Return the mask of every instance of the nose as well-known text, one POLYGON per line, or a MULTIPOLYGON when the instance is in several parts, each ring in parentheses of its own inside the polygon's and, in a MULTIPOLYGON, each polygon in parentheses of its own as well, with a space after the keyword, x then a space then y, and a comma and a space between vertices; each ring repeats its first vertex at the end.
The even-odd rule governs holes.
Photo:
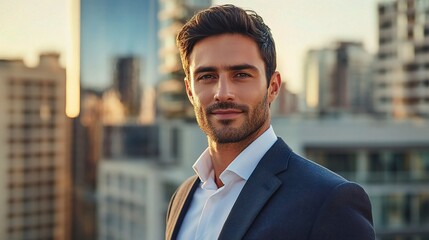
POLYGON ((219 81, 218 79, 217 88, 214 97, 215 101, 221 102, 228 101, 233 101, 235 97, 234 93, 233 92, 233 88, 232 84, 227 77, 220 77, 219 81))

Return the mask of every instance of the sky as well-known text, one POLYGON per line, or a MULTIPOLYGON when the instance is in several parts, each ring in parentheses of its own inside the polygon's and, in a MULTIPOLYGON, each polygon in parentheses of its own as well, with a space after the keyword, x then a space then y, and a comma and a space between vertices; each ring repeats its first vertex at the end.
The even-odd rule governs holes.
POLYGON ((377 49, 377 0, 285 0, 281 1, 271 0, 267 1, 249 0, 237 0, 233 1, 215 0, 214 4, 219 4, 232 3, 238 6, 256 11, 264 20, 266 24, 270 27, 276 44, 277 52, 278 69, 280 72, 289 89, 295 92, 300 92, 302 88, 303 65, 306 53, 310 49, 314 49, 326 47, 339 40, 354 41, 358 41, 363 43, 365 49, 371 53, 375 53, 377 49))
POLYGON ((0 0, 0 58, 23 58, 29 66, 37 64, 39 53, 50 51, 54 51, 62 53, 62 62, 64 62, 67 40, 67 0, 0 0))
MULTIPOLYGON (((338 40, 357 41, 363 42, 365 49, 372 53, 377 51, 377 23, 376 8, 378 0, 262 0, 234 0, 230 1, 214 0, 214 5, 231 3, 244 8, 254 10, 263 17, 267 25, 271 28, 276 43, 278 59, 278 69, 287 85, 293 92, 301 92, 302 86, 303 64, 306 52, 310 49, 326 47, 338 40)), ((47 51, 55 51, 61 53, 63 65, 67 54, 67 18, 68 14, 67 1, 73 0, 0 0, 0 58, 23 58, 29 66, 37 64, 38 54, 47 51)))

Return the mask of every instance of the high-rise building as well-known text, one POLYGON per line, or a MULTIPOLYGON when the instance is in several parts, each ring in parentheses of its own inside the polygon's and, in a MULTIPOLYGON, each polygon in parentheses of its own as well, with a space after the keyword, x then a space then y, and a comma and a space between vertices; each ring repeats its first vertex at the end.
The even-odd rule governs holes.
POLYGON ((96 208, 97 169, 99 160, 101 156, 102 140, 101 142, 102 132, 102 113, 103 109, 101 97, 101 92, 93 91, 82 91, 81 96, 82 96, 80 116, 73 121, 72 170, 73 188, 71 222, 71 239, 75 240, 89 240, 96 239, 97 233, 96 208))
POLYGON ((306 112, 318 114, 322 115, 342 112, 357 113, 366 113, 371 111, 371 97, 372 71, 372 56, 364 50, 363 46, 359 43, 353 42, 337 42, 334 46, 316 50, 310 50, 307 54, 304 73, 304 93, 306 112))
POLYGON ((89 240, 97 239, 98 230, 96 197, 98 164, 102 154, 102 144, 103 128, 106 124, 117 125, 128 121, 137 122, 142 121, 135 114, 144 111, 146 121, 153 119, 154 109, 149 103, 142 104, 140 99, 152 99, 143 93, 158 81, 158 12, 159 0, 125 0, 121 1, 109 0, 80 0, 80 27, 80 41, 81 51, 80 55, 81 83, 81 115, 75 119, 73 124, 75 135, 73 141, 73 200, 72 239, 89 240))
POLYGON ((379 114, 396 118, 421 117, 429 118, 429 5, 429 1, 423 0, 396 0, 392 2, 383 2, 378 5, 378 15, 379 49, 377 60, 375 90, 374 100, 375 104, 375 109, 379 114))
POLYGON ((104 90, 112 85, 112 75, 114 72, 114 67, 117 59, 123 56, 132 56, 139 59, 138 69, 140 69, 139 78, 143 87, 147 85, 154 85, 158 80, 158 39, 157 35, 158 31, 158 0, 126 0, 122 1, 108 0, 81 0, 81 66, 81 84, 84 89, 89 89, 104 90))
POLYGON ((193 109, 186 94, 183 81, 185 76, 181 62, 178 49, 176 45, 176 37, 179 31, 186 21, 193 16, 196 11, 209 7, 211 4, 211 0, 160 0, 160 10, 159 14, 160 28, 159 34, 160 44, 159 54, 160 58, 160 66, 159 68, 161 80, 157 87, 157 94, 158 92, 157 102, 159 113, 164 117, 170 118, 181 117, 189 117, 193 118, 193 109))
POLYGON ((16 240, 31 239, 69 239, 70 230, 69 223, 70 205, 69 201, 70 193, 70 164, 69 160, 70 150, 70 123, 65 114, 65 69, 59 65, 59 55, 55 53, 41 54, 38 66, 32 68, 25 66, 22 60, 0 60, 0 112, 1 116, 0 125, 0 183, 0 239, 16 240))
POLYGON ((141 101, 141 97, 140 70, 140 62, 138 58, 129 56, 131 57, 121 57, 116 60, 113 88, 118 92, 120 101, 124 106, 127 116, 136 116, 140 113, 141 101))

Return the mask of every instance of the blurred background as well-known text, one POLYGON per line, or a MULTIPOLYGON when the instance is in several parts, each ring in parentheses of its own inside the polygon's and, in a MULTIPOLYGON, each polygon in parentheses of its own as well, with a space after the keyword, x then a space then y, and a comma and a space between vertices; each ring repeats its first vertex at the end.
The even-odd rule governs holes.
POLYGON ((239 0, 233 1, 211 0, 1 0, 0 8, 0 239, 65 240, 93 240, 163 239, 166 208, 171 195, 181 182, 193 173, 191 166, 206 147, 206 139, 195 122, 193 112, 184 91, 182 67, 175 44, 175 36, 182 25, 195 11, 214 5, 230 3, 258 12, 272 29, 278 52, 278 69, 284 78, 280 96, 271 107, 274 129, 296 152, 362 185, 371 197, 375 227, 378 240, 429 240, 429 0, 327 0, 321 1, 299 0, 273 1, 239 0))

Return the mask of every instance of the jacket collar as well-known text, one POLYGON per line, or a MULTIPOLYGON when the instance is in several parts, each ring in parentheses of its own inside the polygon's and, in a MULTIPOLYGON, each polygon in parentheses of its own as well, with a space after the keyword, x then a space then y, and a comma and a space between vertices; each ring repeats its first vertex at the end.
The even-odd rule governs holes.
POLYGON ((277 174, 286 170, 288 166, 289 159, 291 155, 292 151, 280 137, 276 142, 268 151, 261 160, 245 185, 237 199, 226 221, 220 234, 219 239, 242 239, 245 234, 257 215, 268 200, 276 191, 281 186, 282 182, 278 179, 277 174))
MULTIPOLYGON (((261 209, 276 190, 281 186, 282 182, 278 179, 277 174, 286 170, 288 166, 289 159, 292 153, 291 150, 281 138, 280 137, 262 158, 246 183, 238 197, 221 231, 219 238, 221 240, 238 239, 242 239, 248 229, 261 209)), ((195 176, 188 180, 191 180, 183 194, 176 194, 184 196, 178 199, 176 207, 171 208, 180 210, 180 213, 177 213, 170 219, 171 223, 172 231, 167 229, 167 236, 171 234, 171 239, 176 239, 177 235, 187 211, 192 201, 193 195, 200 183, 199 177, 195 176)))

